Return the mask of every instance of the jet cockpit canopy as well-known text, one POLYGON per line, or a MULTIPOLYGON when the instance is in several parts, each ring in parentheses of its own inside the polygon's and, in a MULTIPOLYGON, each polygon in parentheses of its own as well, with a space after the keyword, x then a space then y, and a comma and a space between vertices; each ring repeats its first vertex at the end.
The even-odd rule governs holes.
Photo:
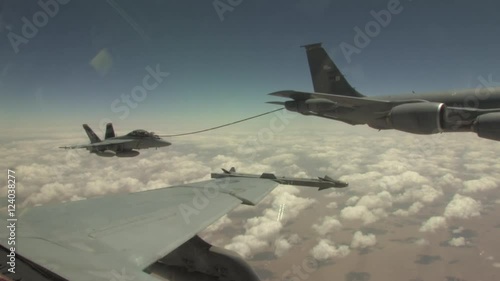
POLYGON ((127 135, 127 136, 140 137, 148 137, 159 138, 159 136, 154 134, 154 132, 149 132, 145 130, 140 129, 132 131, 128 134, 127 135))

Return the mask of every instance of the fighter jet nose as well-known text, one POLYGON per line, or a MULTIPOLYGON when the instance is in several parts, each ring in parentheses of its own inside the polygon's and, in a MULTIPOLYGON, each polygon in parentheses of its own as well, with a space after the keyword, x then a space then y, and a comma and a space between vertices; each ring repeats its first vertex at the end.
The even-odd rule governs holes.
POLYGON ((164 146, 169 146, 172 144, 170 142, 162 140, 161 142, 161 146, 166 147, 164 146))

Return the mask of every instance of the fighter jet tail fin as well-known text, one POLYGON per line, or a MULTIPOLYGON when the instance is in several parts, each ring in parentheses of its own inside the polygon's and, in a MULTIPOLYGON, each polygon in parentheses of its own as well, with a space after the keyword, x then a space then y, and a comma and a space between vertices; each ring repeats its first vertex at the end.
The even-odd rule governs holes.
POLYGON ((114 129, 112 123, 107 123, 106 127, 105 138, 106 139, 115 137, 115 134, 114 129))
POLYGON ((229 171, 223 168, 222 167, 222 171, 226 174, 229 174, 237 172, 235 171, 237 170, 233 167, 231 167, 231 169, 229 171))
POLYGON ((315 92, 356 97, 364 97, 350 85, 336 65, 334 63, 321 45, 321 43, 316 43, 303 46, 306 50, 311 76, 315 92))
POLYGON ((89 138, 91 143, 101 142, 101 140, 87 124, 83 124, 83 127, 87 134, 89 138))
POLYGON ((325 180, 329 181, 333 181, 333 179, 327 175, 326 175, 322 178, 325 180))

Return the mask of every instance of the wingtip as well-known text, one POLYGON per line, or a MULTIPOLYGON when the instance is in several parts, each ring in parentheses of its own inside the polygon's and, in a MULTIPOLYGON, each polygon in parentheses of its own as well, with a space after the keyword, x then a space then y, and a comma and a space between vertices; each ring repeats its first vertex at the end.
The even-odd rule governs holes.
POLYGON ((268 95, 275 96, 284 97, 288 97, 290 94, 296 92, 292 90, 283 90, 281 91, 276 91, 268 94, 268 95))
POLYGON ((284 106, 285 104, 285 102, 275 101, 270 101, 265 103, 269 104, 278 105, 284 106))

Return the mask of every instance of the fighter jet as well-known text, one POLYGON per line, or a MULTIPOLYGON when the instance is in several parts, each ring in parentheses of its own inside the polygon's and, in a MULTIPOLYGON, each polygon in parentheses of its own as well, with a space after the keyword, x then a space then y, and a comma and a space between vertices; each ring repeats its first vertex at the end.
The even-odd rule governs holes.
POLYGON ((274 92, 269 95, 293 99, 285 102, 268 102, 274 104, 284 105, 286 109, 306 115, 316 116, 340 121, 353 125, 366 124, 371 127, 379 130, 394 129, 410 133, 427 135, 445 132, 475 132, 480 137, 500 141, 500 87, 454 90, 419 94, 417 93, 383 96, 364 96, 352 87, 319 43, 303 46, 306 50, 309 66, 315 92, 305 92, 289 90, 274 92))
MULTIPOLYGON (((158 280, 225 280, 258 281, 259 277, 247 263, 235 253, 211 245, 200 238, 197 234, 224 215, 241 204, 256 205, 279 184, 277 180, 263 177, 245 176, 240 174, 236 177, 223 177, 205 181, 132 193, 114 194, 74 201, 27 208, 17 212, 13 209, 0 210, 0 219, 8 224, 6 230, 0 231, 0 279, 13 280, 87 280, 98 281, 121 280, 149 281, 158 280)), ((298 179, 292 184, 300 185, 316 179, 298 179)))
POLYGON ((212 173, 211 178, 239 177, 252 178, 256 178, 269 179, 274 181, 280 184, 293 185, 307 186, 312 187, 318 187, 318 190, 322 190, 330 188, 343 188, 348 186, 348 183, 338 180, 333 179, 325 174, 325 177, 319 177, 316 179, 309 179, 286 177, 277 177, 271 173, 264 173, 260 175, 253 174, 237 173, 235 168, 233 167, 229 170, 222 168, 223 173, 212 173))
POLYGON ((111 122, 106 125, 105 139, 101 140, 87 124, 83 124, 83 127, 89 138, 91 143, 90 144, 67 146, 59 147, 66 149, 73 149, 84 148, 97 155, 103 157, 111 157, 115 156, 120 157, 133 157, 139 155, 139 151, 134 149, 142 149, 163 147, 171 145, 171 143, 162 139, 157 135, 152 132, 148 132, 141 129, 133 131, 123 136, 116 136, 111 122))

